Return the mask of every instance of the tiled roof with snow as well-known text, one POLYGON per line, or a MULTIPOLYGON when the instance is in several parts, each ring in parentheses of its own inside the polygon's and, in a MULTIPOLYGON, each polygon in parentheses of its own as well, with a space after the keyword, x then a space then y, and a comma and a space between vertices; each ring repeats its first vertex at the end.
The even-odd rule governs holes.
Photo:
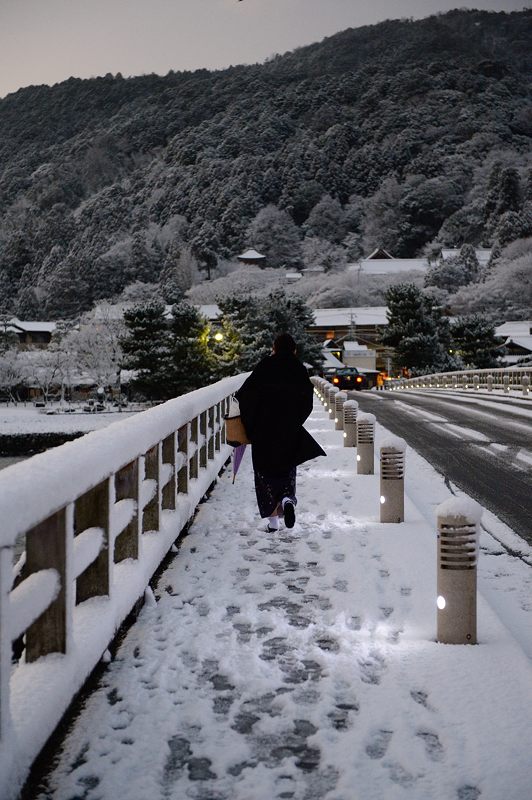
POLYGON ((262 259, 266 257, 262 254, 258 253, 255 249, 249 249, 236 258, 243 259, 262 259))
POLYGON ((314 315, 315 325, 321 327, 349 326, 353 323, 358 326, 365 325, 387 325, 387 306, 376 306, 374 307, 323 308, 321 309, 314 309, 314 315))
POLYGON ((55 322, 24 321, 19 320, 16 318, 10 319, 10 324, 23 331, 30 332, 44 332, 53 333, 57 326, 55 322))
POLYGON ((522 321, 508 321, 495 328, 495 335, 499 337, 518 336, 528 336, 532 334, 532 320, 524 320, 522 321))

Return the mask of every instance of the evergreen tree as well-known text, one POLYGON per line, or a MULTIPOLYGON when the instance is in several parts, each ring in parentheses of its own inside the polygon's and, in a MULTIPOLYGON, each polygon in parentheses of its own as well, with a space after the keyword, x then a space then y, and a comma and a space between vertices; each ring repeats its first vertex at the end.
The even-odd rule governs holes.
POLYGON ((185 302, 180 302, 172 307, 171 332, 171 368, 167 380, 171 385, 174 396, 183 394, 206 385, 213 379, 214 363, 209 347, 209 324, 196 308, 185 302))
POLYGON ((298 230, 288 214, 271 205, 260 210, 248 227, 246 234, 247 240, 260 252, 266 256, 268 267, 298 267, 301 263, 301 247, 298 230))
POLYGON ((259 301, 255 299, 232 298, 220 302, 223 319, 227 319, 240 336, 241 342, 237 354, 238 360, 235 366, 235 372, 251 370, 263 358, 271 352, 272 344, 276 336, 284 332, 290 333, 298 344, 298 357, 316 369, 322 362, 321 345, 308 331, 313 321, 313 312, 300 297, 287 296, 283 290, 277 290, 259 301))
POLYGON ((320 200, 313 208, 306 222, 303 227, 308 236, 317 237, 321 239, 325 239, 332 243, 339 244, 344 238, 347 233, 346 219, 345 214, 339 201, 326 194, 320 200))
POLYGON ((425 296, 414 284, 398 284, 389 288, 386 294, 388 325, 382 336, 382 343, 395 349, 395 363, 418 374, 429 371, 441 371, 448 368, 451 362, 442 340, 444 329, 440 323, 440 310, 432 307, 430 298, 425 296))
POLYGON ((499 356, 501 351, 495 338, 494 326, 478 313, 469 316, 459 317, 452 323, 450 329, 452 345, 455 353, 462 361, 466 369, 474 368, 483 369, 497 366, 499 356))
POLYGON ((121 341, 124 356, 123 367, 135 371, 132 387, 150 400, 167 399, 175 395, 169 377, 173 370, 173 365, 171 349, 171 337, 163 305, 158 303, 150 303, 134 307, 124 313, 124 320, 128 333, 121 341))

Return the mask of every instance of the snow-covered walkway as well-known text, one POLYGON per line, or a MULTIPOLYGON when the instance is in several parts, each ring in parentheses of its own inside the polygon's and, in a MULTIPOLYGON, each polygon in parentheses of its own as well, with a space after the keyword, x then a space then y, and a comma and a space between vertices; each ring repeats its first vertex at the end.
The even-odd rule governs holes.
MULTIPOLYGON (((68 738, 58 764, 38 798, 104 800, 126 797, 130 800, 273 800, 277 798, 344 800, 529 800, 531 794, 532 666, 523 649, 483 597, 479 597, 479 646, 438 645, 435 641, 435 529, 407 496, 404 524, 378 524, 378 476, 357 476, 353 449, 342 448, 342 439, 318 403, 307 426, 329 454, 300 468, 296 528, 275 534, 260 531, 254 499, 250 456, 247 452, 234 486, 229 471, 223 475, 208 502, 202 505, 189 535, 156 589, 157 603, 147 603, 68 738)), ((485 553, 484 578, 504 600, 519 631, 532 621, 532 607, 524 601, 531 568, 496 551, 485 553)), ((408 450, 406 473, 436 486, 438 478, 408 450)))

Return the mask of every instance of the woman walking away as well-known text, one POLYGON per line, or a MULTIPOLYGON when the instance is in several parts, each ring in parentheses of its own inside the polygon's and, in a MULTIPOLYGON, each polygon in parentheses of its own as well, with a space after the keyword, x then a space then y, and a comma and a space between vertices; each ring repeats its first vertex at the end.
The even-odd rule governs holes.
POLYGON ((268 531, 279 530, 279 516, 283 516, 286 528, 292 528, 295 522, 296 492, 296 466, 319 455, 326 455, 322 448, 304 428, 303 424, 311 412, 313 404, 313 389, 305 368, 296 355, 296 343, 290 334, 284 333, 275 338, 272 354, 261 361, 236 393, 244 426, 251 442, 256 494, 260 516, 268 519, 268 531))

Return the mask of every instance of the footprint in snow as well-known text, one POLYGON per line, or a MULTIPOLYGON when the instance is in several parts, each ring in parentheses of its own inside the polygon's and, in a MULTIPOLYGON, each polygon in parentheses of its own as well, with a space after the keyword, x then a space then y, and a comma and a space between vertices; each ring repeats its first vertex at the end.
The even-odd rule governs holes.
POLYGON ((378 652, 374 651, 369 653, 367 658, 363 659, 359 659, 358 663, 360 668, 360 675, 362 682, 375 685, 379 685, 381 680, 382 674, 385 668, 385 659, 378 652))
POLYGON ((428 701, 429 694, 422 690, 411 690, 410 695, 415 702, 430 711, 434 711, 433 707, 432 707, 428 701))
POLYGON ((380 729, 372 737, 370 742, 366 746, 366 753, 370 758, 375 760, 383 758, 387 751, 390 742, 393 735, 393 731, 384 729, 380 729))
POLYGON ((422 740, 425 746, 425 750, 428 757, 431 761, 441 761, 444 754, 444 750, 437 734, 427 731, 420 731, 415 735, 422 740))

